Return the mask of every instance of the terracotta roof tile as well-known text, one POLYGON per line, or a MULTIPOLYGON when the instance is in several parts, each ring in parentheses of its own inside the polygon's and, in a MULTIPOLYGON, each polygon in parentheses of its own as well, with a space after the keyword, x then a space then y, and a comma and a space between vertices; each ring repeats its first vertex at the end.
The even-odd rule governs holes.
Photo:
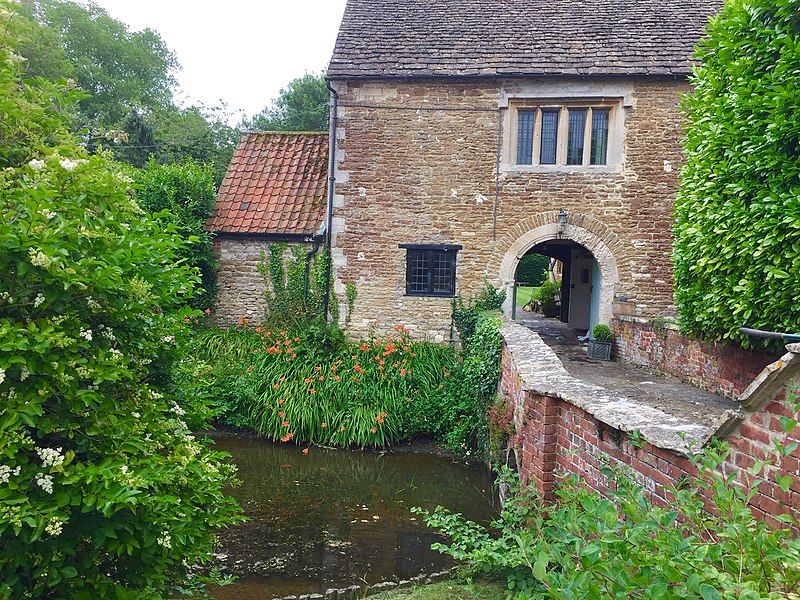
POLYGON ((721 0, 348 0, 328 73, 330 78, 373 77, 387 78, 398 77, 485 76, 498 77, 549 75, 611 74, 620 75, 685 75, 690 73, 692 49, 703 35, 706 23, 722 6, 721 0))
POLYGON ((252 234, 312 235, 319 231, 324 217, 327 195, 328 155, 328 134, 252 132, 242 134, 217 195, 214 211, 206 225, 207 230, 219 233, 252 234))

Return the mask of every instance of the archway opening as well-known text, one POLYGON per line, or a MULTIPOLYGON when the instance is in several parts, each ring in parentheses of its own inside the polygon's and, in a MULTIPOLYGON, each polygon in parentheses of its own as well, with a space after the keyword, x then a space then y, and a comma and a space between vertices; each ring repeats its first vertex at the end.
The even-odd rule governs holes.
POLYGON ((582 245, 569 239, 551 239, 532 246, 519 260, 515 273, 514 296, 514 318, 523 317, 525 312, 538 313, 544 318, 555 318, 567 324, 581 336, 600 322, 601 291, 603 282, 600 266, 592 252, 582 245))

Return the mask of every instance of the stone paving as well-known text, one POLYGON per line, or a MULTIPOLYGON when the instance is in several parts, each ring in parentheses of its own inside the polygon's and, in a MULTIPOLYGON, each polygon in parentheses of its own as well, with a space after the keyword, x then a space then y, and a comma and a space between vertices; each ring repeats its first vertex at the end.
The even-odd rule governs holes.
POLYGON ((517 323, 538 334, 529 342, 535 344, 537 339, 545 342, 558 358, 564 370, 574 379, 604 390, 616 397, 630 403, 626 409, 625 421, 633 421, 647 413, 654 418, 661 412, 666 420, 682 423, 684 428, 691 424, 697 427, 695 432, 707 431, 712 434, 735 414, 740 412, 739 403, 701 390, 672 377, 652 372, 640 367, 613 361, 596 361, 588 358, 585 351, 586 345, 578 340, 578 334, 566 324, 554 319, 546 318, 519 310, 517 323))

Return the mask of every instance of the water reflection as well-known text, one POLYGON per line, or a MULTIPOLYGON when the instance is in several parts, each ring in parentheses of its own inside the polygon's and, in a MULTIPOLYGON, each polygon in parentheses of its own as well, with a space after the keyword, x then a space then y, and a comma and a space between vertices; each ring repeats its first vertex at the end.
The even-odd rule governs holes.
POLYGON ((409 511, 414 505, 433 510, 438 504, 482 522, 495 516, 496 508, 487 471, 479 466, 469 466, 430 454, 357 452, 311 448, 307 455, 297 446, 275 444, 258 439, 223 436, 216 439, 217 447, 232 454, 243 484, 234 491, 250 520, 223 533, 222 550, 229 570, 242 578, 236 585, 213 592, 217 599, 267 598, 280 595, 323 592, 326 588, 412 577, 422 572, 439 571, 448 565, 443 557, 429 548, 438 539, 409 511))

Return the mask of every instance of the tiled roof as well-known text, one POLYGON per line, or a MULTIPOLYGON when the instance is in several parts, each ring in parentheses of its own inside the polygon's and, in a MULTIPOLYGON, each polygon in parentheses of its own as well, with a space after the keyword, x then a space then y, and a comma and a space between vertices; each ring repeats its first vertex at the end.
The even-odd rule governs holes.
POLYGON ((214 211, 206 226, 208 230, 219 233, 254 234, 311 235, 318 231, 323 220, 326 204, 328 164, 328 134, 254 132, 242 134, 218 192, 214 211))
POLYGON ((348 0, 328 73, 330 78, 376 77, 513 76, 604 74, 611 75, 684 75, 689 73, 693 48, 702 36, 709 17, 721 9, 721 0, 348 0))

